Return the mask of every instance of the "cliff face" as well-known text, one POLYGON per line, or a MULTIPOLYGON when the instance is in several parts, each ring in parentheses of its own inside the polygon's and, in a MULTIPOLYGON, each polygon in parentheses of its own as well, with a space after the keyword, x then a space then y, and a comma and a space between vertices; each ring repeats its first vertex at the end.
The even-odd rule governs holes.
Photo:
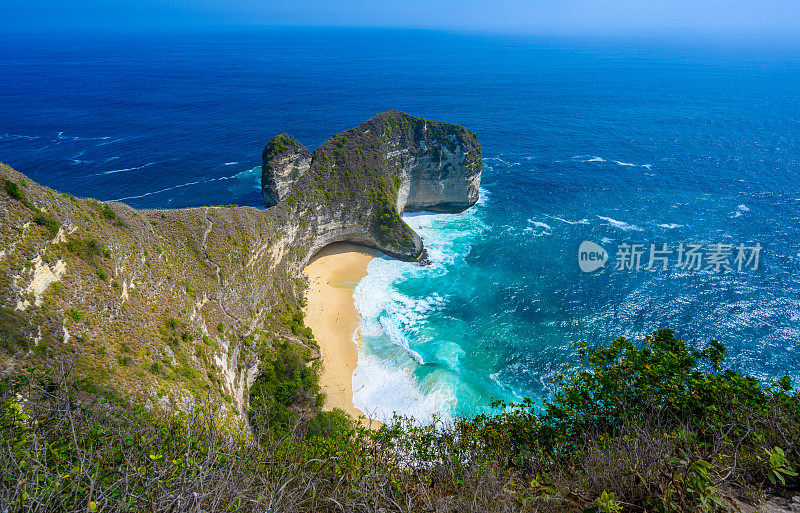
POLYGON ((302 264, 321 248, 333 242, 346 241, 373 247, 389 255, 406 260, 419 260, 423 255, 422 240, 400 219, 403 212, 412 210, 461 211, 473 205, 478 199, 482 162, 480 146, 474 134, 461 126, 426 120, 391 109, 356 127, 334 136, 316 149, 309 162, 307 149, 284 134, 271 139, 263 152, 262 183, 266 203, 285 212, 295 235, 294 240, 306 252, 302 264))
POLYGON ((312 156, 310 151, 293 137, 287 134, 281 134, 272 138, 265 147, 262 153, 262 193, 265 203, 268 207, 276 205, 288 192, 293 183, 299 179, 310 167, 312 156))
POLYGON ((103 203, 62 194, 37 184, 0 163, 0 376, 14 375, 32 367, 69 372, 75 378, 87 378, 94 384, 115 390, 138 403, 190 409, 198 401, 212 400, 222 408, 222 419, 230 425, 240 425, 248 397, 248 389, 259 373, 259 366, 277 342, 286 340, 305 346, 314 357, 315 343, 286 321, 298 311, 305 284, 296 274, 285 271, 286 262, 296 259, 292 249, 279 244, 284 233, 282 225, 264 210, 245 207, 211 207, 170 210, 136 210, 120 203, 103 203))
POLYGON ((288 136, 273 138, 264 150, 264 197, 276 200, 271 208, 213 207, 170 210, 135 210, 123 204, 76 198, 34 183, 7 166, 0 164, 0 375, 14 375, 32 367, 70 370, 74 375, 117 390, 146 405, 168 404, 187 409, 199 399, 217 401, 236 425, 243 419, 249 388, 260 372, 260 365, 281 340, 306 346, 312 358, 319 356, 315 343, 296 320, 306 285, 300 271, 319 249, 335 241, 349 241, 375 247, 390 255, 414 261, 424 253, 421 239, 399 217, 405 209, 431 208, 451 211, 466 208, 477 200, 481 164, 480 148, 473 134, 462 127, 424 120, 391 110, 328 140, 312 153, 288 136))

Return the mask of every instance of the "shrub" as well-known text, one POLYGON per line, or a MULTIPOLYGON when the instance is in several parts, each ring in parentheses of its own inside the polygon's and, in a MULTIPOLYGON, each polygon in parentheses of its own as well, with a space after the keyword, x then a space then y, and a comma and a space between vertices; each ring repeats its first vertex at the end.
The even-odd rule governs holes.
POLYGON ((101 243, 95 239, 84 240, 80 239, 71 239, 66 244, 67 250, 87 261, 93 261, 97 257, 110 255, 110 250, 101 243))
POLYGON ((39 225, 45 227, 49 232, 51 236, 55 236, 58 232, 60 228, 60 223, 54 216, 42 213, 39 213, 34 216, 34 222, 39 225))
POLYGON ((307 427, 306 436, 310 437, 335 438, 345 436, 354 429, 353 419, 344 411, 338 408, 336 408, 331 411, 321 411, 315 416, 309 420, 307 427))
POLYGON ((102 208, 101 211, 101 215, 107 219, 111 220, 115 218, 116 217, 116 213, 109 205, 105 204, 102 208))
POLYGON ((299 411, 318 408, 321 396, 318 380, 318 366, 308 366, 309 353, 307 348, 287 342, 276 344, 274 352, 267 361, 262 362, 261 373, 251 388, 250 403, 253 411, 267 413, 262 417, 251 414, 250 417, 258 436, 277 437, 285 435, 292 424, 300 419, 299 411))
POLYGON ((290 304, 286 304, 284 309, 281 315, 281 319, 286 326, 290 329, 292 333, 300 337, 306 342, 316 345, 313 336, 313 331, 304 324, 304 315, 302 310, 296 308, 290 304))
POLYGON ((193 368, 187 365, 183 365, 175 367, 174 371, 176 375, 186 378, 192 378, 195 376, 195 372, 193 368))
POLYGON ((9 180, 5 180, 4 186, 7 193, 11 198, 18 200, 23 200, 23 194, 18 184, 14 182, 9 180))

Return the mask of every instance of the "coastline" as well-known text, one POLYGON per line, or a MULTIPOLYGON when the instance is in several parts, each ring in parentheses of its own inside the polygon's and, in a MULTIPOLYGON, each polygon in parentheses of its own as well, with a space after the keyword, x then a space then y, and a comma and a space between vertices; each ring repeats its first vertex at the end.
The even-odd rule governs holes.
POLYGON ((319 345, 323 366, 320 376, 320 390, 328 396, 323 410, 342 409, 355 419, 364 416, 363 425, 375 427, 380 422, 369 419, 353 405, 352 377, 358 361, 357 347, 355 342, 360 322, 360 317, 354 305, 353 290, 358 282, 367 274, 367 266, 372 259, 379 255, 378 251, 347 243, 335 243, 324 248, 309 262, 304 271, 309 281, 305 318, 306 325, 311 328, 319 345))

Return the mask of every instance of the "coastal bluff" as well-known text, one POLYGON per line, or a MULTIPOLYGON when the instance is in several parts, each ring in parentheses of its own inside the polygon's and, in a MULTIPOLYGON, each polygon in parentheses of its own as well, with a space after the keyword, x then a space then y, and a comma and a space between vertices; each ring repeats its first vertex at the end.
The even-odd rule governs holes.
POLYGON ((195 404, 213 402, 220 410, 220 420, 230 425, 245 425, 250 388, 278 347, 295 344, 308 361, 319 358, 319 349, 301 314, 307 283, 301 271, 313 256, 328 244, 344 241, 375 248, 388 255, 410 261, 425 259, 423 241, 402 219, 402 213, 413 210, 462 211, 477 202, 482 162, 481 149, 474 133, 458 125, 432 121, 391 110, 330 138, 312 152, 288 135, 273 136, 264 149, 262 187, 267 208, 217 206, 164 210, 138 210, 121 203, 97 201, 61 193, 36 183, 5 164, 0 164, 0 379, 22 376, 34 369, 65 373, 150 408, 159 405, 189 411, 195 404))
POLYGON ((422 240, 400 219, 404 212, 419 210, 459 213, 478 201, 482 162, 481 148, 474 133, 459 125, 427 120, 394 110, 379 114, 358 126, 336 135, 312 152, 287 133, 275 136, 267 143, 262 155, 262 191, 266 205, 285 209, 298 222, 290 223, 310 256, 332 242, 349 242, 369 246, 400 259, 419 260, 424 256, 422 240))

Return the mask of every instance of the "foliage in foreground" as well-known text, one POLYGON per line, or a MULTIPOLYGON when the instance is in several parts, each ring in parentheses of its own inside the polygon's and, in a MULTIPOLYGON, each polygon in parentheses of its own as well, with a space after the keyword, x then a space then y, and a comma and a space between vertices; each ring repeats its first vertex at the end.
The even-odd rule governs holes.
MULTIPOLYGON (((0 432, 0 508, 4 511, 598 511, 700 511, 733 510, 736 499, 756 502, 764 491, 787 494, 799 488, 795 468, 800 458, 800 399, 787 378, 767 388, 754 379, 721 369, 725 349, 716 342, 699 351, 676 339, 671 330, 656 331, 640 349, 621 337, 608 347, 591 348, 578 344, 583 366, 573 375, 555 380, 559 390, 543 408, 531 402, 504 406, 497 414, 459 420, 451 425, 420 426, 403 419, 374 431, 360 428, 339 412, 308 418, 298 415, 287 431, 285 417, 280 417, 281 429, 272 429, 268 403, 251 413, 257 439, 218 431, 213 410, 198 409, 190 414, 170 414, 136 408, 62 376, 57 379, 38 377, 4 384, 0 432)), ((270 388, 273 397, 286 392, 270 388)))

